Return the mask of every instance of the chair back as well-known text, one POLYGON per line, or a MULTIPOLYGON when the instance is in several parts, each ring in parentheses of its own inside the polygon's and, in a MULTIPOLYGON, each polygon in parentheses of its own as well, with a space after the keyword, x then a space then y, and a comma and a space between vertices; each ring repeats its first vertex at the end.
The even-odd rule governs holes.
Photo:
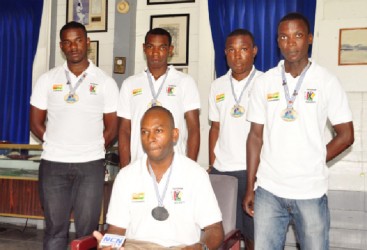
POLYGON ((236 211, 237 199, 238 185, 238 181, 236 177, 226 175, 222 175, 210 174, 210 180, 215 194, 222 214, 223 224, 225 234, 236 228, 236 211))

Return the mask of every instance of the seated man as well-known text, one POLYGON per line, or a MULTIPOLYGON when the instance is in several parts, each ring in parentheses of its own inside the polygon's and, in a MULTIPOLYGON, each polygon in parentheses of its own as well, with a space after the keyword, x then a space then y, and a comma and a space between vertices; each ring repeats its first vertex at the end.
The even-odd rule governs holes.
MULTIPOLYGON (((143 148, 146 154, 140 159, 122 169, 116 177, 112 193, 107 216, 107 222, 109 226, 107 232, 113 234, 126 235, 125 249, 129 249, 129 244, 144 244, 144 249, 152 249, 156 246, 161 247, 174 247, 188 249, 216 249, 221 245, 224 235, 220 210, 207 173, 195 162, 184 156, 174 152, 173 148, 178 138, 179 132, 174 125, 174 120, 171 112, 161 106, 155 106, 146 111, 141 121, 141 140, 143 148), (203 227, 204 233, 200 232, 203 227)), ((102 236, 99 232, 94 232, 94 236, 100 241, 102 236)))

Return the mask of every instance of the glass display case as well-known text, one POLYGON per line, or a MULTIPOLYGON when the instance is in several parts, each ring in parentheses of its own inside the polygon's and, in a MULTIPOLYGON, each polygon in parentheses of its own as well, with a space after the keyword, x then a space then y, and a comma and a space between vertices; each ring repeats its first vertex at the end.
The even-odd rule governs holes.
MULTIPOLYGON (((0 143, 0 216, 7 216, 25 218, 43 219, 43 211, 40 204, 38 190, 38 171, 42 150, 42 145, 14 144, 0 143)), ((104 224, 107 209, 112 188, 113 180, 119 169, 118 162, 117 148, 113 147, 108 150, 105 160, 106 166, 106 171, 102 209, 100 220, 100 224, 104 224)))

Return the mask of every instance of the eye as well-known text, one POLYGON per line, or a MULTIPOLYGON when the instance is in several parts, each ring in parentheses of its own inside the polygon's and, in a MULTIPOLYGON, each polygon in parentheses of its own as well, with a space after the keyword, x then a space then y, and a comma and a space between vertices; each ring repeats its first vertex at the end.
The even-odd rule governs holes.
POLYGON ((232 48, 228 48, 227 50, 226 48, 227 53, 234 53, 234 49, 232 48))
POLYGON ((304 36, 303 33, 297 33, 296 36, 298 38, 302 38, 304 36))
POLYGON ((249 49, 245 47, 243 48, 241 48, 242 53, 243 52, 245 52, 249 49))
POLYGON ((69 41, 63 41, 61 42, 62 46, 68 46, 72 43, 69 41))
POLYGON ((145 135, 148 134, 148 131, 144 130, 141 130, 141 135, 145 135))
POLYGON ((165 51, 169 48, 166 46, 161 46, 160 49, 161 51, 165 51))
POLYGON ((147 44, 146 47, 146 49, 152 49, 153 46, 151 44, 147 44))
POLYGON ((286 40, 288 38, 284 35, 280 35, 279 38, 281 40, 286 40))
POLYGON ((163 130, 159 128, 160 129, 156 129, 156 133, 162 133, 163 131, 163 130))

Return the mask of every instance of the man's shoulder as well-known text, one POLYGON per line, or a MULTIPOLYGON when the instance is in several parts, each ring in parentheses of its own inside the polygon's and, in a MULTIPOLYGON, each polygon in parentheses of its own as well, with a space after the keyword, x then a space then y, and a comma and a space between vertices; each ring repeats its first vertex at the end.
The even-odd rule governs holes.
POLYGON ((143 82, 147 82, 148 84, 147 76, 145 72, 141 72, 130 76, 124 80, 122 84, 126 86, 130 86, 132 83, 132 85, 136 85, 137 82, 141 83, 143 82))

